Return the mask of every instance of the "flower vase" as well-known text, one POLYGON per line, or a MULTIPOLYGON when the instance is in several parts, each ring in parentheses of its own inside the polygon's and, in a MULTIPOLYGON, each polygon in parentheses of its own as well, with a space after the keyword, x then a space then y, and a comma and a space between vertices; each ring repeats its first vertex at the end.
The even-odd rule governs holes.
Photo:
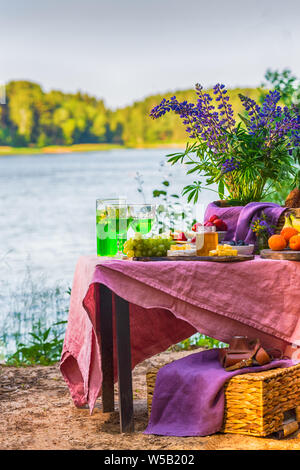
POLYGON ((261 251, 268 248, 268 238, 264 235, 261 234, 257 236, 256 245, 256 254, 260 254, 261 251))

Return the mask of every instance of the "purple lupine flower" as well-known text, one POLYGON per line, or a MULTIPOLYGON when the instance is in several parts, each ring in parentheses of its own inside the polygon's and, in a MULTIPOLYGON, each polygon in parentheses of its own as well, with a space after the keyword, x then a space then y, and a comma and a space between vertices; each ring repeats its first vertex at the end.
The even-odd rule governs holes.
POLYGON ((150 115, 153 119, 157 119, 171 110, 178 114, 183 121, 184 124, 188 126, 186 129, 190 137, 195 138, 197 135, 193 125, 197 118, 197 109, 194 103, 187 103, 187 101, 179 102, 174 95, 170 100, 163 99, 159 105, 154 107, 151 111, 150 115))
POLYGON ((240 168, 240 162, 234 159, 236 158, 232 157, 231 159, 226 159, 221 168, 222 174, 227 174, 225 173, 231 172, 240 168))
POLYGON ((228 148, 228 139, 226 134, 224 130, 227 124, 226 119, 220 119, 221 113, 218 112, 215 107, 212 103, 212 97, 207 93, 203 93, 203 88, 200 84, 196 84, 196 93, 198 96, 197 106, 199 114, 199 117, 203 125, 204 129, 201 136, 207 143, 208 147, 213 151, 225 152, 228 148))
POLYGON ((271 119, 275 118, 280 116, 282 111, 280 106, 276 106, 279 101, 281 96, 279 91, 275 90, 271 91, 267 94, 261 107, 261 113, 260 113, 262 118, 268 117, 271 119))
MULTIPOLYGON (((212 97, 204 91, 202 85, 196 84, 197 103, 179 102, 174 95, 168 100, 164 98, 159 105, 154 107, 150 113, 151 118, 156 119, 171 111, 179 115, 190 138, 198 138, 205 142, 209 150, 216 155, 228 153, 231 136, 236 132, 234 115, 225 86, 219 83, 212 88, 217 106, 214 106, 212 97)), ((248 131, 250 135, 259 135, 262 149, 271 149, 280 143, 285 143, 286 149, 291 152, 293 148, 300 145, 300 120, 299 109, 295 107, 290 110, 286 107, 282 108, 278 104, 281 94, 276 90, 267 94, 261 107, 253 100, 239 93, 240 99, 249 117, 248 131)), ((226 172, 234 170, 237 163, 228 159, 222 169, 226 172)))
POLYGON ((251 125, 249 127, 249 131, 250 135, 254 135, 263 131, 264 141, 262 144, 262 148, 269 149, 276 146, 279 142, 287 137, 286 147, 289 151, 291 147, 299 146, 300 140, 300 126, 299 128, 300 121, 295 110, 292 113, 287 107, 281 108, 278 104, 280 98, 280 94, 276 89, 267 94, 261 107, 256 104, 255 101, 242 95, 239 96, 250 118, 251 125))
POLYGON ((217 98, 221 101, 219 111, 215 107, 212 103, 212 97, 207 93, 203 92, 203 87, 196 83, 196 93, 199 97, 196 105, 192 103, 188 103, 184 101, 180 103, 174 95, 170 100, 163 99, 160 104, 152 109, 150 116, 154 119, 158 118, 172 110, 179 115, 183 122, 187 126, 186 130, 191 138, 195 138, 200 137, 206 142, 209 149, 215 153, 221 153, 228 150, 228 137, 224 131, 224 129, 233 127, 235 124, 233 117, 233 111, 231 106, 228 102, 226 95, 227 91, 224 85, 217 85, 215 88, 217 94, 217 98))
POLYGON ((253 124, 254 122, 258 123, 259 119, 259 115, 261 110, 260 106, 253 100, 241 94, 238 95, 242 103, 242 104, 250 117, 250 120, 253 124))
POLYGON ((218 104, 218 109, 223 111, 221 111, 220 115, 225 117, 221 120, 221 122, 223 127, 231 129, 235 126, 235 121, 233 117, 234 116, 234 112, 230 103, 229 105, 229 96, 224 96, 227 94, 227 90, 225 89, 225 85, 221 84, 216 84, 214 88, 213 87, 213 92, 216 96, 216 101, 220 102, 219 106, 218 104))

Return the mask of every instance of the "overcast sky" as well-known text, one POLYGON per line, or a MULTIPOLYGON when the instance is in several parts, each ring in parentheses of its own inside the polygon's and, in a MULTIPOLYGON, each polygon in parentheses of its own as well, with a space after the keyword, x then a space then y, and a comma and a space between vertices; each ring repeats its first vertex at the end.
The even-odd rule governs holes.
POLYGON ((79 90, 104 98, 106 104, 113 108, 129 104, 150 94, 192 87, 197 81, 207 87, 221 81, 229 87, 259 85, 267 68, 280 69, 288 67, 300 78, 300 0, 102 0, 0 0, 1 10, 0 43, 1 57, 0 82, 6 82, 12 79, 28 79, 38 82, 47 90, 54 88, 72 92, 79 90))

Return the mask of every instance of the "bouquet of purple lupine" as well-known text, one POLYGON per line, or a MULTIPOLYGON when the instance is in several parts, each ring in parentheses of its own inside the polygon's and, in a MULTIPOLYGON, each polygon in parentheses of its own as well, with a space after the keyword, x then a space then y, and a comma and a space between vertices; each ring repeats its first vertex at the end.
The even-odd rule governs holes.
POLYGON ((300 143, 300 116, 298 107, 287 108, 279 106, 280 94, 277 90, 271 91, 265 96, 263 103, 259 105, 253 100, 241 94, 238 95, 245 110, 245 115, 239 115, 238 123, 234 117, 234 113, 225 85, 217 84, 213 89, 214 101, 208 92, 204 91, 201 85, 197 84, 195 88, 197 99, 197 103, 179 102, 175 96, 168 99, 163 99, 160 104, 152 109, 150 116, 156 119, 171 111, 179 115, 186 128, 189 138, 194 140, 187 143, 185 151, 169 155, 169 161, 173 164, 180 162, 189 165, 188 174, 194 173, 198 175, 198 180, 183 189, 183 195, 188 194, 188 202, 192 200, 196 203, 200 192, 203 187, 209 188, 211 184, 217 184, 218 192, 220 199, 226 198, 233 204, 246 204, 253 201, 260 201, 266 199, 274 187, 287 180, 293 181, 292 186, 298 184, 299 176, 298 166, 299 154, 296 150, 300 143))

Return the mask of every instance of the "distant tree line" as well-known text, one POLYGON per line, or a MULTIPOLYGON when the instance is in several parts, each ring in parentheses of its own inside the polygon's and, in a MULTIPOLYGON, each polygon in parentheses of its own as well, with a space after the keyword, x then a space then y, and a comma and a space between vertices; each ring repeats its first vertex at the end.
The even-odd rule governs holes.
MULTIPOLYGON (((113 111, 107 108, 102 100, 81 92, 71 94, 53 90, 47 93, 38 84, 27 81, 11 81, 6 86, 6 105, 0 105, 0 145, 6 145, 18 147, 32 146, 41 147, 52 145, 68 145, 84 143, 111 143, 135 147, 162 142, 166 143, 186 141, 187 136, 178 116, 171 113, 160 120, 153 120, 149 118, 149 113, 153 106, 157 105, 163 97, 167 98, 175 94, 179 100, 196 101, 196 96, 193 90, 175 91, 161 95, 153 95, 131 105, 113 111)), ((236 114, 244 112, 237 94, 242 93, 254 99, 259 99, 260 89, 252 89, 233 89, 228 91, 236 114)))

